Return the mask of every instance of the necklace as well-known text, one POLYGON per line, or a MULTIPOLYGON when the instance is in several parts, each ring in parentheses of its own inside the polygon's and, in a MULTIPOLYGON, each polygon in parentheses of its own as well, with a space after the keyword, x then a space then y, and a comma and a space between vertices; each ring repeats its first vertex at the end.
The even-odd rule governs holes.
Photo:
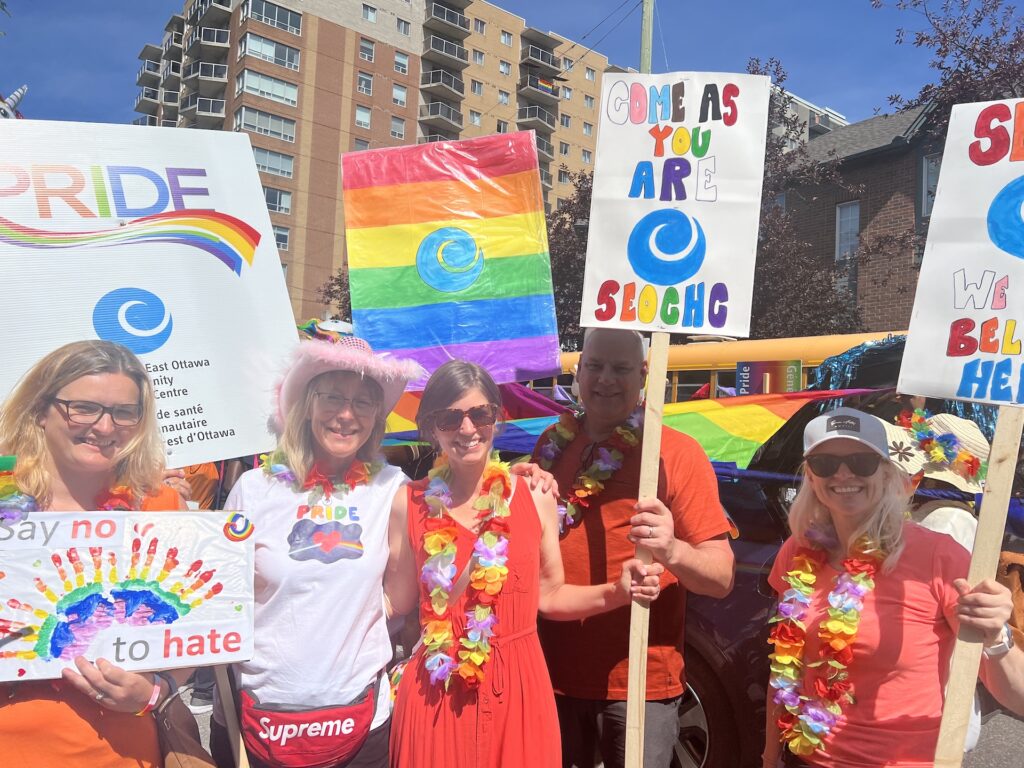
MULTIPOLYGON (((0 472, 0 522, 12 524, 26 519, 29 513, 40 510, 36 498, 21 491, 17 485, 12 471, 0 472)), ((135 495, 129 487, 122 485, 105 490, 96 497, 94 504, 96 511, 129 511, 139 509, 135 495)))
POLYGON ((824 751, 828 738, 843 713, 843 705, 855 701, 849 669, 853 659, 852 647, 857 634, 865 596, 875 588, 874 579, 882 554, 862 538, 853 547, 827 596, 827 615, 819 622, 818 635, 821 642, 818 661, 807 663, 803 658, 807 627, 804 622, 818 578, 827 558, 824 550, 802 546, 795 553, 785 580, 790 586, 780 601, 768 642, 772 644, 770 686, 774 690, 773 701, 786 709, 777 721, 781 740, 795 755, 808 756, 819 750, 824 751), (804 668, 826 667, 825 676, 814 679, 814 693, 805 692, 804 668))
MULTIPOLYGON (((560 534, 564 535, 570 527, 578 525, 584 511, 591 506, 593 499, 604 490, 604 482, 623 466, 625 455, 639 443, 643 424, 644 410, 638 406, 623 424, 616 427, 606 442, 608 446, 597 444, 590 465, 578 473, 573 483, 570 494, 558 505, 560 534)), ((578 435, 583 417, 582 413, 565 412, 545 434, 546 440, 538 451, 538 462, 543 469, 549 470, 561 455, 565 449, 578 435)))
POLYGON ((426 558, 421 569, 421 578, 429 598, 421 611, 422 641, 424 647, 424 664, 433 685, 443 684, 446 691, 456 670, 466 686, 472 689, 484 680, 484 666, 491 657, 491 640, 498 619, 493 607, 508 577, 507 561, 509 538, 508 518, 511 483, 508 463, 500 462, 495 452, 483 471, 480 495, 473 504, 481 523, 470 561, 466 567, 470 569, 464 636, 456 638, 450 612, 449 600, 456 576, 457 530, 449 511, 453 499, 448 484, 452 474, 446 456, 440 455, 428 475, 430 479, 423 498, 433 513, 426 519, 422 542, 426 558))
POLYGON ((340 499, 356 487, 370 483, 383 466, 383 462, 379 460, 368 462, 353 460, 342 477, 340 484, 336 485, 334 480, 320 469, 319 465, 314 463, 302 484, 298 485, 296 475, 286 464, 282 463, 280 453, 260 455, 261 466, 265 474, 287 484, 294 485, 296 490, 309 490, 308 505, 313 506, 322 499, 327 500, 336 494, 340 499))

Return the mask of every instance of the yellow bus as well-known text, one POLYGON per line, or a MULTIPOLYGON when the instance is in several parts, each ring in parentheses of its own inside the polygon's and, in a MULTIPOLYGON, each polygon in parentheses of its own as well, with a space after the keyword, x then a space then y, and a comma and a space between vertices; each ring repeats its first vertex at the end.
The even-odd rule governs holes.
MULTIPOLYGON (((716 397, 720 388, 735 389, 737 364, 741 362, 761 362, 798 360, 802 362, 801 388, 805 388, 816 367, 825 359, 868 341, 884 339, 892 335, 906 334, 906 330, 885 332, 801 337, 759 340, 703 340, 699 337, 686 344, 670 346, 666 390, 666 402, 688 401, 703 386, 708 385, 710 398, 716 397)), ((579 359, 579 352, 566 352, 561 355, 562 376, 558 382, 568 386, 579 359)), ((534 388, 541 390, 549 389, 537 381, 534 388)))

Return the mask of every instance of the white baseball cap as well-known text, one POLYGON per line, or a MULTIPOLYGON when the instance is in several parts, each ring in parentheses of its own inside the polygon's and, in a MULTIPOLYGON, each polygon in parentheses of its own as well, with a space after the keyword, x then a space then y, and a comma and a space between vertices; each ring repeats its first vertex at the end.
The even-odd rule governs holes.
POLYGON ((829 440, 840 438, 854 440, 864 445, 884 458, 889 459, 887 434, 884 423, 875 416, 852 408, 840 407, 819 416, 809 422, 805 428, 803 441, 805 456, 817 446, 829 440))

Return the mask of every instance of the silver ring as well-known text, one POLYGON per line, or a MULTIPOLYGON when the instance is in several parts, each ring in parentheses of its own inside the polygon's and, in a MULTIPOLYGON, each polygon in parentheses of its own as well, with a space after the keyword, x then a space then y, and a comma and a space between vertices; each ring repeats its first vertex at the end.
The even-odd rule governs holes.
POLYGON ((98 693, 94 696, 96 701, 101 701, 106 698, 106 695, 102 693, 98 693))
POLYGON ((653 536, 653 527, 649 525, 648 524, 648 529, 649 529, 648 533, 647 538, 652 538, 653 536))

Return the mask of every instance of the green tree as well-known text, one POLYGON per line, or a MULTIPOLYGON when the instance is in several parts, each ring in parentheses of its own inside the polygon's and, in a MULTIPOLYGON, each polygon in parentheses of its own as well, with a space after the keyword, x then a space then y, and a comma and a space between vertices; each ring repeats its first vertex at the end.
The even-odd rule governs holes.
POLYGON ((351 306, 347 263, 339 267, 338 271, 317 288, 318 299, 333 312, 332 319, 351 322, 351 306))
POLYGON ((570 176, 574 192, 547 216, 548 239, 551 264, 555 306, 561 347, 565 352, 579 349, 582 343, 582 331, 579 326, 582 298, 592 186, 592 173, 581 171, 570 176))

